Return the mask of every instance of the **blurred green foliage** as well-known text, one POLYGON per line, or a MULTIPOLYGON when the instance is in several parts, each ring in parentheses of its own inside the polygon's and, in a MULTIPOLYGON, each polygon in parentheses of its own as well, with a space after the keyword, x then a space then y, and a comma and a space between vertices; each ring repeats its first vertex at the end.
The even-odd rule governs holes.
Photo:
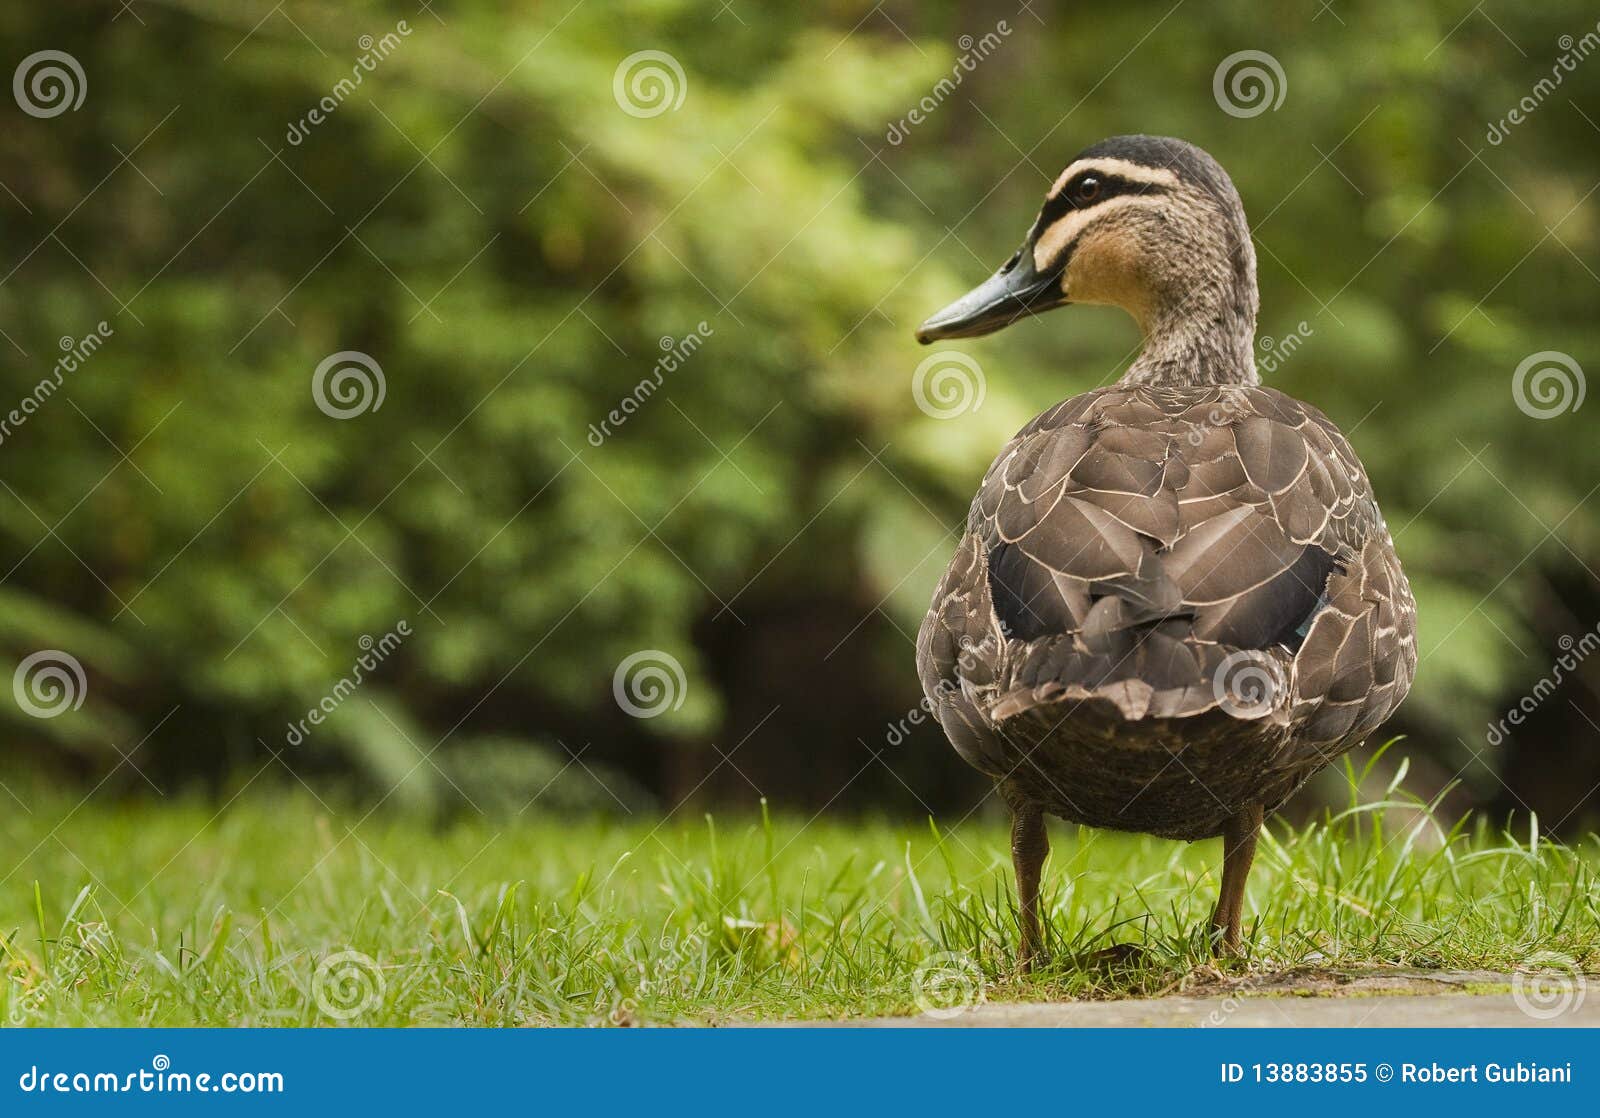
MULTIPOLYGON (((1259 238, 1263 335, 1311 334, 1269 379, 1329 412, 1365 456, 1420 600, 1424 660, 1404 722, 1448 777, 1481 751, 1484 720, 1549 667, 1555 636, 1595 624, 1597 446, 1585 410, 1537 421, 1513 405, 1511 373, 1529 353, 1557 349, 1596 369, 1600 59, 1585 59, 1498 145, 1485 137, 1595 22, 1594 6, 1302 1, 1100 5, 835 1, 804 9, 674 2, 542 4, 185 0, 112 1, 0 11, 7 68, 38 49, 69 51, 87 77, 82 108, 42 119, 0 104, 0 348, 5 408, 31 391, 69 343, 106 322, 113 333, 0 448, 0 642, 15 661, 42 647, 72 651, 89 673, 83 708, 43 721, 2 703, 10 752, 102 773, 131 751, 171 777, 254 771, 361 654, 358 642, 408 620, 416 634, 289 760, 298 772, 349 768, 438 790, 457 739, 498 734, 598 749, 660 791, 652 743, 736 742, 749 730, 706 629, 756 625, 789 601, 833 600, 857 624, 786 651, 786 691, 761 747, 849 778, 869 742, 917 700, 909 641, 982 469, 1015 428, 1059 398, 1116 379, 1138 341, 1119 311, 1071 308, 962 348, 982 362, 988 393, 977 413, 935 421, 913 403, 914 323, 1000 263, 1023 236, 1045 187, 1076 150, 1115 132, 1179 134, 1213 151, 1237 181, 1259 238), (645 723, 619 716, 610 691, 615 666, 646 647, 667 651, 685 667, 684 703, 645 723), (318 362, 345 349, 372 355, 385 377, 383 406, 346 420, 323 414, 311 393, 318 362), (1219 61, 1246 48, 1271 53, 1287 81, 1280 107, 1245 119, 1221 111, 1212 89, 1219 61), (847 639, 864 695, 823 741, 784 736, 797 702, 836 707, 839 693, 796 686, 834 654, 847 639), (650 116, 623 112, 614 80, 625 56, 663 50, 682 68, 682 105, 650 116), (702 321, 709 338, 597 447, 588 435, 702 321), (400 20, 410 31, 296 143, 288 134, 400 20), (955 66, 963 80, 897 143, 885 137, 955 66), (958 56, 1004 21, 998 47, 968 72, 958 56)), ((894 769, 946 763, 935 736, 894 769)))

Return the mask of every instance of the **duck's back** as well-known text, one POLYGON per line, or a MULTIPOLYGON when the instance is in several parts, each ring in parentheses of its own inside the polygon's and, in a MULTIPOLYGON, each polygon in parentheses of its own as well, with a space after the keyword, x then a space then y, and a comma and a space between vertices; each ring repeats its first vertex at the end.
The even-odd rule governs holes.
POLYGON ((1271 389, 1256 387, 1159 388, 1117 385, 1070 399, 1031 422, 999 453, 973 503, 964 540, 938 589, 917 644, 923 685, 954 745, 980 770, 1029 783, 1055 813, 1091 824, 1189 837, 1215 833, 1227 815, 1248 802, 1280 803, 1310 774, 1374 729, 1403 699, 1415 669, 1414 603, 1364 471, 1345 438, 1320 411, 1271 389))

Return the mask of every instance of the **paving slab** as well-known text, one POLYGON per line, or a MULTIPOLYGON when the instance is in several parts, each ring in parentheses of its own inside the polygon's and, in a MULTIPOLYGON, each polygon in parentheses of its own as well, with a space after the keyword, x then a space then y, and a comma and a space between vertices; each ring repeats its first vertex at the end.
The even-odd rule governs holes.
POLYGON ((1600 976, 1571 975, 1556 985, 1537 986, 1527 976, 1475 971, 1344 971, 1303 969, 1230 981, 1200 983, 1200 988, 1172 996, 1106 1001, 1032 1002, 985 1001, 970 1008, 908 1017, 846 1020, 829 1024, 857 1027, 1388 1027, 1600 1027, 1600 993, 1590 998, 1587 986, 1600 983, 1600 976))

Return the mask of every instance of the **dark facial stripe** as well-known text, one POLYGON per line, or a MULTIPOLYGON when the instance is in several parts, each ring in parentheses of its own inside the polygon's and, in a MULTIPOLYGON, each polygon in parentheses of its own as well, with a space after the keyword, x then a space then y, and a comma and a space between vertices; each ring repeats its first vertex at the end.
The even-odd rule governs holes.
POLYGON ((1098 171, 1091 168, 1076 175, 1055 194, 1046 200, 1029 235, 1030 243, 1058 219, 1073 211, 1090 209, 1116 197, 1130 195, 1169 193, 1169 188, 1163 184, 1131 180, 1115 174, 1098 171), (1085 181, 1092 178, 1099 181, 1099 191, 1091 201, 1080 200, 1078 195, 1085 181))

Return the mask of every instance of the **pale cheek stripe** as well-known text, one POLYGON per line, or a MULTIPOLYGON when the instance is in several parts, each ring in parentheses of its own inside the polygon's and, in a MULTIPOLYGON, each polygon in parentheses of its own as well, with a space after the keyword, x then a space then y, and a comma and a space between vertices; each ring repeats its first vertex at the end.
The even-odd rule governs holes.
POLYGON ((1042 273, 1054 265, 1062 252, 1089 223, 1118 210, 1138 206, 1153 206, 1158 205, 1145 195, 1122 195, 1085 210, 1071 212, 1056 221, 1043 232, 1036 241, 1033 250, 1034 269, 1042 273))

